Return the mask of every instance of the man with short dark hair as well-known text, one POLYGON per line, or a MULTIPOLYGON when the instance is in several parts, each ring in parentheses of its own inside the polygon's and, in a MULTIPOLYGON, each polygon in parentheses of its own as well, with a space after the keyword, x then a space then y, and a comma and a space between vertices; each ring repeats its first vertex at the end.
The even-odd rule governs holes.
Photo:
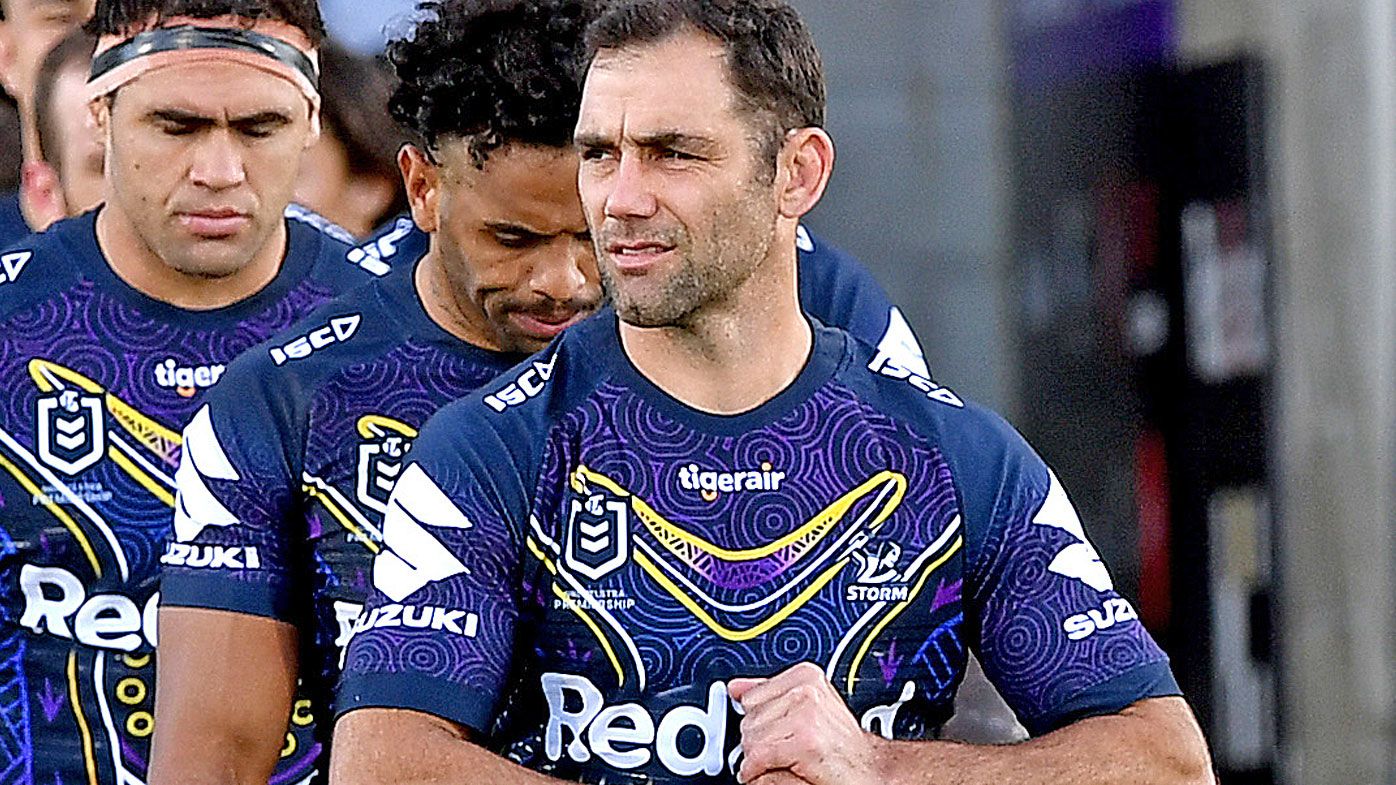
POLYGON ((375 560, 372 595, 346 652, 331 777, 338 783, 577 781, 784 785, 886 785, 950 783, 1210 783, 1206 745, 1159 649, 1118 594, 1058 480, 1010 426, 892 359, 801 313, 793 242, 799 221, 821 198, 833 166, 833 144, 823 129, 819 54, 797 13, 781 0, 634 0, 618 4, 598 21, 577 130, 580 191, 614 313, 588 321, 497 383, 441 410, 423 429, 388 503, 384 526, 403 546, 375 560), (936 741, 972 648, 1035 739, 1014 747, 978 747, 936 741))
MULTIPOLYGON (((392 112, 423 144, 404 147, 399 158, 415 221, 426 229, 427 251, 381 282, 337 299, 235 362, 187 431, 175 525, 163 562, 158 717, 151 785, 265 782, 281 752, 296 679, 303 678, 316 715, 325 718, 343 647, 367 590, 366 577, 377 554, 394 552, 402 543, 381 525, 387 496, 419 427, 440 407, 488 382, 598 308, 602 297, 592 246, 576 188, 578 162, 570 145, 579 101, 584 29, 593 12, 587 0, 520 0, 482 4, 472 0, 432 2, 411 36, 388 47, 402 82, 391 99, 392 112), (204 563, 202 554, 228 551, 258 554, 257 563, 204 563)), ((383 264, 383 258, 359 254, 365 264, 383 264)))
POLYGON ((75 30, 56 45, 43 60, 36 82, 34 102, 39 158, 26 167, 22 189, 35 231, 43 231, 58 220, 79 215, 101 204, 105 187, 103 167, 104 151, 102 141, 91 126, 86 83, 96 39, 82 30, 75 30))
MULTIPOLYGON (((299 157, 315 136, 318 113, 315 52, 324 33, 315 0, 101 0, 90 31, 99 41, 86 90, 105 151, 105 205, 0 251, 0 385, 7 391, 0 424, 0 684, 4 684, 0 782, 117 784, 145 782, 153 727, 157 560, 172 515, 183 428, 233 357, 340 293, 373 277, 348 259, 349 246, 306 219, 286 217, 299 157)), ((284 778, 314 758, 308 732, 294 723, 284 778)), ((221 552, 220 563, 247 555, 221 552)))

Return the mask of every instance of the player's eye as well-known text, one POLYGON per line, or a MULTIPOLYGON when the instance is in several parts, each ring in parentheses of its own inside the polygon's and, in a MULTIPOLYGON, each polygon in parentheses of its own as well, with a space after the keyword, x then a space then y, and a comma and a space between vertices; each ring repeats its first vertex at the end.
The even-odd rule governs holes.
POLYGON ((660 159, 668 161, 694 161, 701 160, 700 156, 681 150, 670 148, 666 148, 660 151, 660 159))
POLYGON ((502 232, 498 231, 493 234, 497 242, 506 248, 519 249, 532 247, 537 245, 542 241, 542 237, 536 234, 520 232, 502 232))
POLYGON ((196 132, 200 126, 198 124, 173 121, 161 121, 156 126, 166 135, 180 137, 191 135, 196 132))
POLYGON ((249 126, 241 129, 243 135, 253 139, 263 139, 271 137, 279 126, 268 123, 249 126))
POLYGON ((598 161, 605 160, 611 157, 611 151, 605 148, 597 147, 584 147, 581 154, 584 161, 598 161))

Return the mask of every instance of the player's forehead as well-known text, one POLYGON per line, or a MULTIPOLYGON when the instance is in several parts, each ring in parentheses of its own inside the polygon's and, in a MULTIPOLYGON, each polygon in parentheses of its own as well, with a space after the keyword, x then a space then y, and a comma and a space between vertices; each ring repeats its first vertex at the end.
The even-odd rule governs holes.
POLYGON ((694 31, 682 31, 656 42, 599 53, 588 70, 578 124, 578 139, 590 136, 612 138, 678 133, 723 133, 738 121, 736 93, 731 83, 725 50, 718 40, 694 31))
POLYGON ((38 12, 49 12, 76 11, 80 8, 89 7, 93 4, 91 0, 0 0, 0 7, 5 11, 7 19, 12 17, 22 17, 38 12))
POLYGON ((220 122, 230 122, 270 113, 278 114, 293 120, 308 113, 305 100, 295 85, 277 76, 236 63, 222 62, 199 62, 172 68, 157 69, 142 75, 120 89, 118 104, 126 104, 134 113, 169 112, 220 122))
POLYGON ((539 234, 553 234, 585 231, 585 218, 577 188, 578 159, 570 148, 535 145, 512 144, 490 151, 482 168, 476 166, 464 140, 445 143, 439 155, 448 173, 446 180, 482 224, 499 229, 515 228, 526 229, 539 234))

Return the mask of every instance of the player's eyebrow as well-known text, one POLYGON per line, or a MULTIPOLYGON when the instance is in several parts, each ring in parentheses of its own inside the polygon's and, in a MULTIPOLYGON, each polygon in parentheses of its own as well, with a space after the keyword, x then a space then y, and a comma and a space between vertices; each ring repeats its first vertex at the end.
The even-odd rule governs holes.
POLYGON ((709 137, 675 130, 667 130, 633 137, 632 140, 637 146, 648 149, 678 149, 698 153, 709 152, 717 146, 717 142, 709 137))
POLYGON ((229 125, 236 127, 243 127, 265 125, 287 125, 293 122, 290 113, 280 110, 266 110, 248 115, 229 118, 229 125))
POLYGON ((183 126, 200 127, 213 125, 217 122, 214 118, 194 112, 171 108, 160 108, 149 111, 146 116, 149 120, 183 126))
MULTIPOLYGON (((712 153, 718 146, 716 140, 706 136, 675 130, 664 130, 630 137, 630 141, 641 148, 653 150, 678 149, 699 154, 712 153)), ((577 149, 614 149, 618 144, 612 136, 600 132, 579 131, 574 140, 577 149)))
MULTIPOLYGON (((220 122, 217 118, 195 112, 173 108, 152 109, 147 115, 149 119, 180 125, 199 127, 216 125, 220 122)), ((236 127, 244 127, 262 125, 284 125, 292 122, 290 113, 280 110, 265 110, 248 115, 229 118, 228 125, 236 127)))

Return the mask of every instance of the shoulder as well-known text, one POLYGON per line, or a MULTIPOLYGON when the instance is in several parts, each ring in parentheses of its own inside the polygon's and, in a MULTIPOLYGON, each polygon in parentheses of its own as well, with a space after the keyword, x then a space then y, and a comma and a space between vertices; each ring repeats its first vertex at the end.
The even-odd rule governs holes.
POLYGON ((381 274, 409 269, 427 252, 430 242, 430 236, 418 228, 410 215, 404 214, 396 217, 377 229, 367 241, 356 245, 351 251, 348 258, 350 262, 366 269, 373 270, 381 274))
POLYGON ((615 337, 614 314, 607 309, 569 330, 546 349, 501 374, 495 381, 441 409, 423 428, 422 439, 428 443, 439 442, 455 453, 486 455, 491 462, 508 461, 523 474, 534 472, 543 459, 546 443, 555 424, 586 401, 610 376, 619 348, 615 337))
POLYGON ((966 515, 966 527, 984 537, 996 509, 1019 498, 1038 495, 1049 480, 1046 466, 1020 433, 1001 414, 964 398, 951 389, 901 365, 892 354, 850 339, 852 359, 847 365, 841 379, 878 412, 898 422, 941 455, 947 466, 966 515))
MULTIPOLYGON (((73 231, 79 219, 70 219, 54 225, 47 233, 31 234, 6 248, 0 249, 0 318, 7 318, 56 295, 82 280, 81 265, 72 252, 68 242, 82 242, 81 233, 73 231)), ((97 253, 95 236, 87 240, 93 247, 90 252, 97 253)))
POLYGON ((797 236, 798 261, 803 282, 810 286, 818 286, 822 289, 868 289, 880 293, 882 289, 865 265, 853 256, 809 232, 804 226, 799 226, 797 236))
POLYGON ((290 204, 285 212, 289 246, 298 252, 310 255, 312 259, 312 276, 328 285, 333 291, 343 292, 387 275, 391 268, 355 254, 357 241, 348 231, 319 215, 299 205, 290 204))
POLYGON ((313 389, 348 365, 369 362, 391 350, 400 339, 396 321, 388 310, 375 283, 343 294, 320 305, 289 327, 250 349, 233 362, 225 376, 234 380, 232 387, 238 386, 237 381, 250 382, 256 380, 278 379, 291 388, 300 391, 313 389))

